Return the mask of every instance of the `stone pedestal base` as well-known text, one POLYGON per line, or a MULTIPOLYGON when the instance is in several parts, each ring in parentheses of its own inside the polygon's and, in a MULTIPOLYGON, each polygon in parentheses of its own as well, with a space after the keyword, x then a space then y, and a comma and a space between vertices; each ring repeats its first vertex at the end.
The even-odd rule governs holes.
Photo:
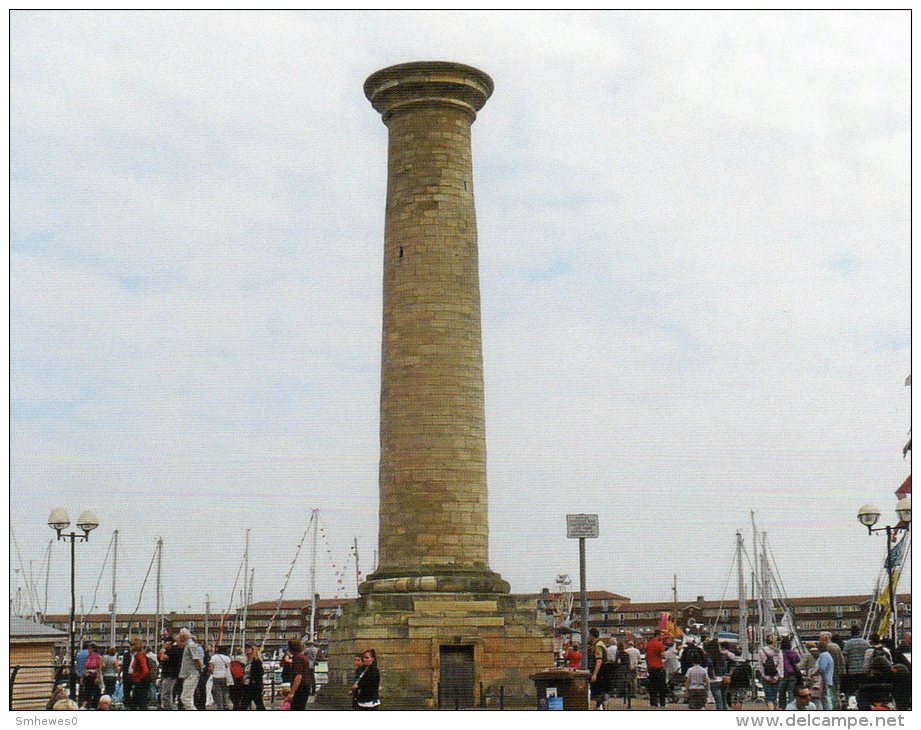
MULTIPOLYGON (((375 649, 381 674, 381 709, 426 709, 438 707, 441 692, 444 707, 459 701, 456 691, 444 692, 450 670, 441 666, 442 657, 463 657, 462 673, 472 678, 472 692, 462 699, 476 706, 498 707, 501 696, 506 707, 534 708, 536 701, 534 685, 528 676, 553 666, 552 633, 534 600, 518 599, 506 593, 372 593, 363 596, 345 609, 329 644, 329 683, 320 690, 316 702, 317 709, 348 709, 351 702, 350 688, 354 678, 353 655, 369 648, 375 649)), ((456 664, 450 668, 454 678, 458 677, 456 664)))

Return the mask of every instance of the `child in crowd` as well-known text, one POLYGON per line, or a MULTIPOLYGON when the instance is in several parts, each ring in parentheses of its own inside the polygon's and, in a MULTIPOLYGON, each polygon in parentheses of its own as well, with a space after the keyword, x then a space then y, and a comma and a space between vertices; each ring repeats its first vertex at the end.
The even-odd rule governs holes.
POLYGON ((289 687, 282 687, 279 691, 281 702, 278 710, 283 710, 283 711, 291 709, 291 691, 289 687))

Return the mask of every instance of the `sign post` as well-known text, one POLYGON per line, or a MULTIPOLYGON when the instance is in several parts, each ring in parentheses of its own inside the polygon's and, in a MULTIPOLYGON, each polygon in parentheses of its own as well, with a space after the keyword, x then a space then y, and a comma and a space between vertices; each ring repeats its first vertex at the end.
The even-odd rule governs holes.
POLYGON ((582 618, 583 669, 591 672, 591 663, 593 650, 589 645, 589 607, 587 597, 586 558, 585 539, 590 538, 597 538, 599 534, 598 514, 568 514, 566 518, 567 526, 567 538, 573 539, 578 538, 579 542, 580 576, 580 594, 582 618))

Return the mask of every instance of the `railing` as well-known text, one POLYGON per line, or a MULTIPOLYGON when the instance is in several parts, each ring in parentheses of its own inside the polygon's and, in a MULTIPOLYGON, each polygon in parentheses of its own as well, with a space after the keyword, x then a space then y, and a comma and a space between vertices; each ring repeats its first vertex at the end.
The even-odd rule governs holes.
POLYGON ((59 666, 52 664, 45 664, 41 665, 10 665, 9 707, 11 711, 15 709, 14 705, 19 704, 39 702, 46 702, 51 696, 56 685, 66 681, 68 670, 67 666, 59 666), (51 670, 49 679, 28 679, 20 677, 20 672, 24 673, 31 670, 51 670), (25 693, 16 690, 26 688, 25 693))
MULTIPOLYGON (((478 705, 461 706, 461 694, 460 687, 456 684, 447 689, 439 682, 437 686, 437 705, 439 709, 449 709, 453 710, 468 709, 474 709, 478 705)), ((480 682, 479 702, 478 707, 484 709, 498 705, 498 710, 504 710, 505 700, 504 685, 498 687, 498 692, 494 691, 490 695, 485 689, 482 682, 480 682), (494 701, 489 703, 490 698, 494 701)))

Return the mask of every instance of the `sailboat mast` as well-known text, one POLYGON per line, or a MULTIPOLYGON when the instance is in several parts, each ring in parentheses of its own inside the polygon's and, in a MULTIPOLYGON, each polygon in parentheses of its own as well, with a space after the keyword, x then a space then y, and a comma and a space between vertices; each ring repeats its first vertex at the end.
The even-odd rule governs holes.
POLYGON ((116 629, 117 599, 116 586, 117 564, 118 536, 119 534, 117 528, 114 532, 112 574, 112 580, 110 628, 110 637, 109 646, 112 647, 116 646, 116 629))
POLYGON ((761 566, 762 590, 762 598, 764 605, 764 630, 776 636, 776 618, 774 612, 772 594, 772 580, 767 548, 767 532, 762 532, 761 566))
POLYGON ((161 601, 161 595, 162 591, 161 587, 162 565, 162 546, 163 542, 162 537, 157 540, 157 562, 156 585, 156 620, 155 631, 159 637, 162 630, 161 601))
POLYGON ((750 658, 748 630, 747 601, 743 564, 743 539, 740 530, 736 532, 737 541, 737 549, 738 597, 739 635, 741 646, 741 654, 743 658, 750 658))
POLYGON ((313 524, 312 549, 311 566, 311 603, 310 626, 309 636, 312 641, 316 641, 316 609, 317 585, 316 581, 317 577, 317 552, 319 509, 315 508, 312 512, 311 521, 313 524))
POLYGON ((756 602, 758 617, 758 622, 754 635, 754 648, 760 648, 763 642, 764 611, 762 582, 760 572, 760 563, 758 545, 759 545, 758 534, 754 517, 754 511, 750 511, 753 540, 753 549, 754 553, 752 557, 753 581, 753 597, 756 602))
POLYGON ((245 651, 246 645, 246 625, 248 617, 248 607, 252 601, 253 585, 255 568, 251 568, 250 571, 247 591, 244 595, 243 618, 243 628, 241 632, 241 650, 245 651))
POLYGON ((43 617, 47 615, 48 596, 49 590, 50 567, 53 541, 49 539, 45 576, 44 596, 43 607, 43 617))
POLYGON ((246 529, 244 560, 244 576, 243 603, 240 628, 241 646, 245 648, 246 644, 246 631, 247 609, 249 594, 250 582, 249 559, 250 535, 250 528, 246 529))

